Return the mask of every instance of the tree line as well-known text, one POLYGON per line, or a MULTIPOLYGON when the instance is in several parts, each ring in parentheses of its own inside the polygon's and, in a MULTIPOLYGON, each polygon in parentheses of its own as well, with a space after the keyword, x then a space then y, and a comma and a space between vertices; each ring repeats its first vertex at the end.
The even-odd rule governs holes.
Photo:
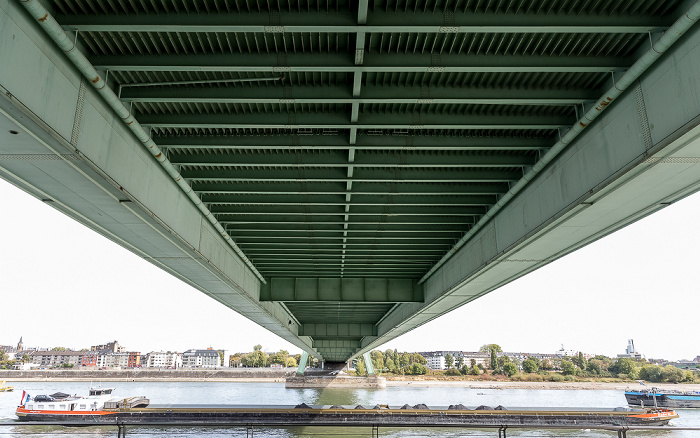
MULTIPOLYGON (((408 375, 423 375, 427 373, 428 369, 425 365, 427 362, 423 356, 417 353, 412 353, 404 352, 400 353, 396 350, 387 349, 383 352, 379 350, 374 350, 370 352, 370 357, 375 371, 381 373, 388 373, 408 375)), ((367 372, 364 360, 361 356, 357 358, 356 367, 356 375, 366 376, 367 372)))

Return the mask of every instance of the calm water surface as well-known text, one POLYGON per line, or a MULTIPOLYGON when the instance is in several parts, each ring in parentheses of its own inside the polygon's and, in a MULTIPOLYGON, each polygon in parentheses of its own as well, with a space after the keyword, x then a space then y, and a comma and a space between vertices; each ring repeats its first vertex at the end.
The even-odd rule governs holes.
MULTIPOLYGON (((154 403, 286 404, 294 405, 301 403, 325 405, 335 404, 373 406, 377 404, 401 405, 422 403, 437 406, 462 403, 467 406, 486 405, 493 406, 502 405, 508 408, 523 406, 550 407, 611 407, 626 406, 623 391, 561 390, 526 390, 522 389, 500 390, 459 388, 390 387, 384 390, 358 389, 285 389, 283 383, 176 382, 100 382, 104 386, 117 387, 116 394, 126 396, 145 395, 154 403)), ((90 384, 82 382, 16 382, 14 393, 0 393, 0 422, 15 420, 14 411, 24 389, 32 395, 58 392, 86 394, 90 384)), ((65 428, 49 426, 39 427, 0 427, 0 437, 47 437, 116 437, 116 428, 65 428)), ((241 428, 219 428, 197 429, 193 428, 163 429, 133 427, 128 430, 128 438, 152 438, 163 437, 184 438, 201 437, 215 438, 246 437, 246 431, 241 428)), ((298 427, 285 429, 256 429, 254 437, 263 438, 342 437, 371 436, 371 428, 353 428, 298 427)), ((430 437, 498 437, 496 430, 420 429, 398 429, 382 428, 379 436, 391 438, 430 437)), ((617 433, 591 430, 573 431, 523 431, 509 430, 508 437, 554 437, 615 438, 617 433)), ((628 433, 628 437, 679 438, 700 438, 700 433, 691 431, 643 432, 628 433)), ((671 422, 673 426, 700 427, 700 410, 678 410, 680 418, 671 422)))

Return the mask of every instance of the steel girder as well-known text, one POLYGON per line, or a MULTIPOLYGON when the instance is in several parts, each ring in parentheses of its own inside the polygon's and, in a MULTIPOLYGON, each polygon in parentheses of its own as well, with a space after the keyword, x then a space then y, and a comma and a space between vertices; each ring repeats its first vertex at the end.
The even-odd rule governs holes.
POLYGON ((377 327, 399 302, 418 305, 422 297, 408 296, 408 289, 390 299, 387 289, 371 296, 350 293, 352 299, 324 284, 413 284, 496 204, 600 95, 601 91, 632 65, 650 34, 663 31, 676 19, 675 1, 662 3, 651 1, 554 2, 545 9, 540 2, 522 0, 502 7, 448 4, 427 0, 421 9, 399 0, 392 11, 383 1, 340 2, 325 10, 301 2, 270 7, 268 2, 202 1, 202 10, 166 0, 161 3, 83 0, 46 0, 64 29, 78 32, 80 47, 97 68, 109 72, 109 83, 163 151, 203 204, 269 282, 261 292, 260 306, 279 305, 295 318, 299 328, 292 336, 313 338, 312 344, 322 356, 345 361, 377 334, 377 327), (276 283, 291 278, 302 287, 272 288, 276 283))

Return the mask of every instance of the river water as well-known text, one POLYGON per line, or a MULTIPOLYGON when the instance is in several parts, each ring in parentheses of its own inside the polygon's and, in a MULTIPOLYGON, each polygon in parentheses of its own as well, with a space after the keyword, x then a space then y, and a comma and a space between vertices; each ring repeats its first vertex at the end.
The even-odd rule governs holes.
MULTIPOLYGON (((180 382, 101 382, 102 386, 117 388, 115 395, 131 396, 144 395, 154 404, 181 403, 254 404, 282 404, 355 405, 372 406, 379 404, 403 405, 423 403, 430 406, 442 406, 461 403, 467 406, 487 405, 514 408, 521 406, 548 407, 611 407, 626 406, 623 391, 613 390, 580 390, 478 389, 447 387, 389 387, 385 389, 286 389, 282 383, 180 382)), ((86 394, 90 384, 82 382, 16 382, 14 393, 0 393, 0 423, 15 420, 14 410, 24 389, 32 395, 60 392, 86 394)), ((75 437, 116 437, 116 428, 86 427, 82 428, 2 426, 0 430, 0 438, 7 437, 37 438, 49 436, 62 438, 75 437)), ((202 437, 215 438, 246 437, 244 428, 172 428, 162 429, 133 427, 128 430, 128 438, 154 438, 161 437, 184 438, 202 437)), ((371 428, 296 427, 284 429, 256 429, 254 436, 260 438, 294 438, 371 436, 371 428)), ((498 437, 496 430, 453 429, 402 429, 380 428, 380 436, 391 438, 430 437, 498 437)), ((510 429, 507 437, 560 437, 613 438, 618 435, 613 432, 592 430, 556 431, 521 431, 510 429)), ((683 438, 700 438, 698 431, 639 431, 628 433, 628 437, 683 438)), ((672 426, 700 427, 700 410, 678 410, 680 418, 671 422, 672 426)))

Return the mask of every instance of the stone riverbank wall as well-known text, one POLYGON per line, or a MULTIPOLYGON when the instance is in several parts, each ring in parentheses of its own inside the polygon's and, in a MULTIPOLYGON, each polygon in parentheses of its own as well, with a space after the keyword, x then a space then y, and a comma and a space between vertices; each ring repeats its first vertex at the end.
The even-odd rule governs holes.
POLYGON ((0 380, 15 381, 50 380, 106 381, 130 381, 134 380, 151 381, 230 380, 280 379, 282 382, 286 376, 294 373, 296 369, 231 368, 227 369, 208 370, 202 369, 180 369, 176 370, 162 369, 97 370, 70 369, 62 370, 0 370, 0 380))

